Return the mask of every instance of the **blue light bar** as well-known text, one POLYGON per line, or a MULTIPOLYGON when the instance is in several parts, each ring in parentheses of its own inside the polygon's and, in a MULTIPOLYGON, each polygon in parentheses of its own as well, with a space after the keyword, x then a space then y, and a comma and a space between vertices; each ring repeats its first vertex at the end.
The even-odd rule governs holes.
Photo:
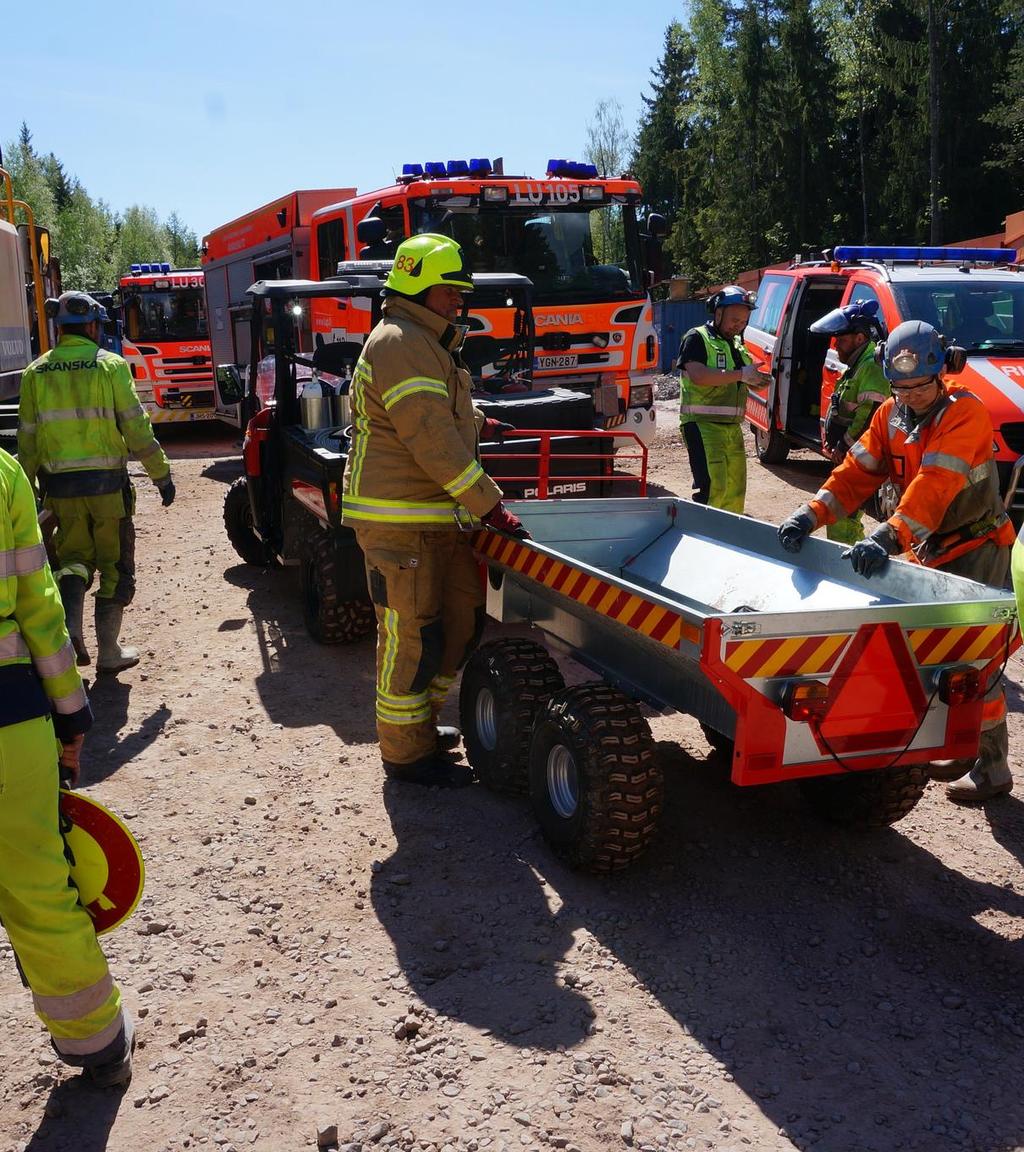
POLYGON ((171 268, 169 263, 164 262, 160 264, 159 268, 161 273, 166 274, 170 272, 171 268))
POLYGON ((835 259, 840 262, 863 260, 890 261, 896 260, 911 261, 944 261, 960 263, 967 261, 995 263, 1012 263, 1016 255, 1014 249, 953 247, 851 246, 836 246, 833 254, 835 259))
POLYGON ((152 270, 150 263, 142 263, 140 266, 141 273, 146 274, 150 274, 152 270))
POLYGON ((424 172, 422 164, 416 163, 408 163, 403 164, 402 173, 403 177, 419 178, 423 176, 424 172))
POLYGON ((130 267, 130 273, 133 275, 137 275, 141 273, 141 264, 137 263, 133 263, 130 267))
POLYGON ((469 171, 471 176, 478 177, 485 177, 491 174, 492 168, 490 161, 486 158, 471 158, 469 161, 469 171))
POLYGON ((592 164, 562 159, 552 159, 548 161, 547 172, 548 177, 565 177, 579 179, 592 179, 597 178, 598 174, 596 166, 592 164))
POLYGON ((463 160, 450 160, 447 164, 447 175, 450 177, 465 177, 469 175, 469 165, 467 161, 463 160))
POLYGON ((442 178, 446 177, 447 173, 446 165, 442 162, 427 162, 425 165, 426 176, 442 178))

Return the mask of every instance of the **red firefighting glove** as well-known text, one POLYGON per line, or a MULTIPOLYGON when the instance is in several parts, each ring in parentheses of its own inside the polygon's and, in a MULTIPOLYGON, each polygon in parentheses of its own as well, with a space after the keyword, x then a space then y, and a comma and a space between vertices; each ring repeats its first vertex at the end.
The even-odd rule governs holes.
POLYGON ((498 531, 510 534, 521 539, 531 539, 530 535, 519 518, 511 513, 500 500, 482 519, 484 525, 498 531))
POLYGON ((515 430, 514 425, 501 421, 491 417, 486 417, 482 426, 480 436, 481 441, 490 442, 501 442, 505 434, 515 430))

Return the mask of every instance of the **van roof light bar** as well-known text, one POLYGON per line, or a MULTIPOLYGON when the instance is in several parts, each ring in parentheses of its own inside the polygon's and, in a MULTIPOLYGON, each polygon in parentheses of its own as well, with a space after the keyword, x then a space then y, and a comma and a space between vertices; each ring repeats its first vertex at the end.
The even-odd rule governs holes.
POLYGON ((857 246, 841 245, 834 249, 833 258, 842 263, 867 260, 883 262, 896 261, 924 262, 933 261, 957 263, 972 262, 1007 264, 1013 263, 1017 255, 1013 249, 998 248, 944 247, 883 246, 857 246))

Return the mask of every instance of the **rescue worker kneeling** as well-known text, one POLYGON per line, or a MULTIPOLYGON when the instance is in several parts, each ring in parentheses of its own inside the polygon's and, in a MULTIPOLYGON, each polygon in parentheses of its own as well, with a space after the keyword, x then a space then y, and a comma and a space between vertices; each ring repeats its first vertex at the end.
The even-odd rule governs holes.
POLYGON ((377 730, 385 773, 394 779, 450 787, 471 783, 472 772, 442 754, 456 747, 461 736, 454 728, 437 728, 436 719, 457 671, 478 642, 484 624, 484 595, 466 527, 471 522, 522 535, 522 524, 501 503, 501 491, 484 472, 478 458, 479 431, 487 423, 470 402, 471 377, 457 356, 466 332, 460 320, 464 293, 474 288, 459 245, 445 235, 421 234, 401 243, 384 289, 383 318, 369 336, 355 369, 352 386, 353 434, 344 480, 343 519, 354 530, 365 556, 368 584, 378 623, 376 693, 377 730))
MULTIPOLYGON (((883 569, 891 556, 911 552, 921 563, 998 588, 1005 583, 1015 533, 1000 501, 989 414, 980 400, 964 388, 946 386, 940 375, 944 368, 953 374, 963 369, 963 349, 945 349, 939 332, 922 321, 905 321, 892 331, 882 347, 882 366, 893 395, 877 409, 867 429, 810 502, 802 506, 778 528, 782 547, 796 553, 813 530, 853 512, 888 479, 899 489, 899 504, 891 517, 845 553, 858 573, 868 577, 883 569)), ((945 792, 951 800, 978 803, 1011 791, 1005 699, 998 684, 986 695, 979 754, 975 760, 933 764, 932 778, 951 780, 945 792)))
POLYGON ((78 750, 93 718, 75 662, 57 588, 47 563, 30 485, 17 461, 0 449, 0 915, 37 1012, 50 1033, 53 1047, 63 1062, 85 1068, 87 1076, 100 1087, 125 1083, 130 1079, 133 1031, 90 919, 71 883, 58 814, 58 758, 76 782, 78 750))

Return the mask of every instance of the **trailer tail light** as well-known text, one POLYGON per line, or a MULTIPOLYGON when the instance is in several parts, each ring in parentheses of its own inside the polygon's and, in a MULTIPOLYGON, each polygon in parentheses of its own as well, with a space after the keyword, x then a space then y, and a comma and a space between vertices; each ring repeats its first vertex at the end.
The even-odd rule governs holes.
POLYGON ((828 686, 820 681, 803 681, 787 685, 783 692, 781 703, 784 714, 791 720, 806 723, 823 718, 828 708, 828 686))
POLYGON ((630 407, 650 407, 653 401, 653 387, 649 384, 643 385, 632 385, 630 389, 629 398, 629 403, 630 407))
POLYGON ((950 706, 958 706, 977 699, 981 692, 981 678, 979 670, 969 665, 959 665, 940 670, 935 677, 935 685, 941 701, 950 706))

